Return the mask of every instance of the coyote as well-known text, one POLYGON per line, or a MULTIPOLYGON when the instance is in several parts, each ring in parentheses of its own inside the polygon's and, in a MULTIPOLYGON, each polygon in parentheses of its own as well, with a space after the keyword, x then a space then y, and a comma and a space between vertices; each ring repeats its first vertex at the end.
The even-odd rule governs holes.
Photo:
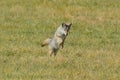
POLYGON ((49 47, 49 55, 52 56, 52 55, 56 56, 57 52, 61 46, 62 49, 64 46, 64 42, 67 36, 69 31, 72 24, 73 23, 69 24, 63 23, 57 28, 57 30, 54 35, 52 39, 49 38, 44 41, 41 45, 42 47, 46 45, 50 46, 49 47))

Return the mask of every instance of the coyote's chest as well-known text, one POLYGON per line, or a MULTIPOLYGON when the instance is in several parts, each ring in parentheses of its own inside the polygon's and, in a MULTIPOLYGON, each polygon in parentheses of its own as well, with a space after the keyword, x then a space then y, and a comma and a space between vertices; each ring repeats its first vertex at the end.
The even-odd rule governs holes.
POLYGON ((55 37, 57 41, 58 45, 59 45, 64 41, 65 37, 66 36, 59 36, 56 34, 55 33, 55 37))

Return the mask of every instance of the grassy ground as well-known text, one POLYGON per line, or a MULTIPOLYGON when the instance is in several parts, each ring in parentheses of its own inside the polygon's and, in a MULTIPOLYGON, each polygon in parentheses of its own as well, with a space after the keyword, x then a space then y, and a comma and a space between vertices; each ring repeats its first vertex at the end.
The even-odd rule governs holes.
POLYGON ((120 80, 120 0, 0 0, 0 80, 120 80), (65 42, 64 49, 60 50, 55 58, 47 56, 47 47, 41 48, 40 44, 48 37, 52 37, 56 29, 62 22, 68 22, 68 23, 72 22, 73 24, 71 31, 65 42))

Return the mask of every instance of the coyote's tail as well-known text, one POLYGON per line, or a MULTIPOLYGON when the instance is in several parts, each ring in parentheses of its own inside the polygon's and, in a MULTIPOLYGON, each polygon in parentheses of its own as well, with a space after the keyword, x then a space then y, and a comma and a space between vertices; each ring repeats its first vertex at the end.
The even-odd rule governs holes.
POLYGON ((49 43, 50 43, 52 39, 49 38, 45 40, 41 45, 41 47, 43 47, 47 45, 49 45, 49 43))

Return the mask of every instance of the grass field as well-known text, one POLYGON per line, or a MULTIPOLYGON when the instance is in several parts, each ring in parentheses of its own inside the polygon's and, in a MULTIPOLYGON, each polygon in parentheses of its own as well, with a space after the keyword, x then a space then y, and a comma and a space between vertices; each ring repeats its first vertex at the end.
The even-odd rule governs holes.
POLYGON ((120 80, 120 0, 0 0, 0 80, 120 80), (52 37, 56 29, 62 22, 73 23, 70 33, 65 42, 64 48, 59 51, 56 57, 49 57, 47 53, 49 48, 45 47, 43 49, 40 45, 47 37, 52 37))

